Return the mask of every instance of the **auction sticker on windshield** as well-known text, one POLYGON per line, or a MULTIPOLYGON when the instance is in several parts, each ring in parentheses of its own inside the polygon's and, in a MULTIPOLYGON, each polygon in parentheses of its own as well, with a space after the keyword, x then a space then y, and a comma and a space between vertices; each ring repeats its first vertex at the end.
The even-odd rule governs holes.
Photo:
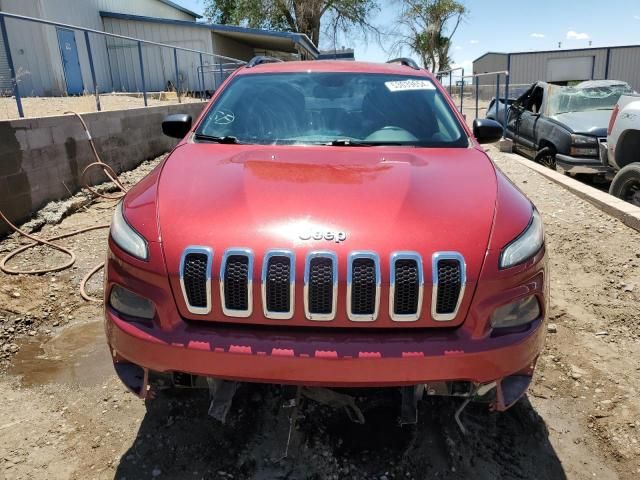
POLYGON ((394 92, 398 91, 421 90, 435 90, 435 86, 431 81, 425 80, 407 79, 409 80, 395 81, 391 81, 385 82, 385 85, 389 91, 394 92))

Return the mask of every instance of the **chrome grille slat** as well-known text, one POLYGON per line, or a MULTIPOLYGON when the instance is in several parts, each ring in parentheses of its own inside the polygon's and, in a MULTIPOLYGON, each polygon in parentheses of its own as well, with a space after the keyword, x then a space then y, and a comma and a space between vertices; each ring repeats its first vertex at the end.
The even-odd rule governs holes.
POLYGON ((433 254, 432 261, 432 318, 437 321, 449 321, 454 319, 457 314, 463 298, 466 284, 466 266, 464 258, 459 252, 438 252, 433 254))
POLYGON ((232 248, 225 251, 221 264, 219 281, 220 285, 220 294, 223 313, 228 316, 246 318, 252 314, 253 304, 252 284, 253 272, 253 253, 250 249, 232 248))
POLYGON ((423 300, 424 284, 424 276, 422 260, 420 255, 416 252, 396 252, 391 255, 390 266, 390 287, 389 314, 392 320, 397 322, 408 321, 416 321, 420 318, 423 300))
POLYGON ((351 321, 375 321, 378 317, 380 297, 381 278, 379 257, 375 252, 352 252, 349 256, 347 278, 347 315, 351 321))
POLYGON ((210 313, 212 307, 211 286, 211 279, 213 252, 211 248, 200 246, 189 246, 183 252, 180 259, 179 274, 181 289, 185 303, 189 312, 195 314, 202 315, 210 313))
POLYGON ((325 321, 332 321, 336 316, 338 284, 337 257, 335 253, 327 251, 313 251, 307 255, 305 263, 304 292, 304 305, 306 318, 310 320, 325 321))
POLYGON ((295 256, 293 252, 286 250, 270 250, 264 255, 262 274, 262 296, 263 312, 265 317, 275 319, 289 319, 293 317, 295 300, 295 256))

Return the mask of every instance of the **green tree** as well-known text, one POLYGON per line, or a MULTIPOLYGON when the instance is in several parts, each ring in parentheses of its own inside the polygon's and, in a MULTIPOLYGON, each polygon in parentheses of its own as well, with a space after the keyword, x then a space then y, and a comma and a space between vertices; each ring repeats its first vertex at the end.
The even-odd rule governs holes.
POLYGON ((401 7, 395 22, 395 39, 390 48, 392 53, 399 54, 404 48, 408 48, 419 55, 424 67, 434 72, 450 69, 451 59, 449 52, 452 38, 468 11, 464 4, 456 0, 399 0, 401 7))
POLYGON ((306 34, 315 45, 319 45, 322 28, 332 37, 334 42, 339 34, 346 34, 355 29, 365 33, 378 31, 370 22, 370 18, 379 10, 378 0, 235 0, 204 0, 205 6, 205 17, 210 21, 223 24, 236 24, 256 28, 261 28, 297 32, 306 34))

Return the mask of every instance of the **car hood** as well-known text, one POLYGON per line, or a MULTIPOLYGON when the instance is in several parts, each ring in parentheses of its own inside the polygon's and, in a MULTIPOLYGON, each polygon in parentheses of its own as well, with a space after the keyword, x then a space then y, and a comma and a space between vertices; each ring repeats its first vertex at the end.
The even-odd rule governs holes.
MULTIPOLYGON (((174 151, 164 166, 158 186, 158 211, 161 240, 169 273, 174 284, 182 251, 189 246, 208 246, 214 250, 214 272, 218 269, 223 252, 229 248, 248 248, 254 251, 256 267, 254 274, 259 276, 262 255, 268 248, 295 250, 301 279, 305 255, 311 250, 333 250, 342 262, 349 252, 357 250, 376 251, 381 258, 384 279, 390 252, 405 250, 417 251, 422 255, 425 266, 425 277, 430 281, 429 261, 434 251, 459 251, 466 258, 468 283, 473 284, 477 278, 486 252, 494 214, 497 185, 494 167, 483 151, 474 148, 442 149, 355 147, 276 146, 272 147, 210 144, 184 144, 174 151), (333 232, 334 238, 313 239, 313 232, 333 232), (347 239, 335 242, 336 232, 344 232, 347 239)), ((341 266, 341 281, 345 269, 341 266)))
POLYGON ((568 112, 555 115, 548 117, 568 127, 574 133, 581 133, 601 137, 606 135, 608 123, 613 110, 591 110, 593 111, 573 112, 568 112))

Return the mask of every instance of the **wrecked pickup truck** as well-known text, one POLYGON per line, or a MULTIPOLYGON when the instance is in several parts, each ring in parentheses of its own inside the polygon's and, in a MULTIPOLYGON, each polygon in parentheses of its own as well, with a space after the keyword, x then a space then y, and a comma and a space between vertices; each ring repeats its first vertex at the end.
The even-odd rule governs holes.
MULTIPOLYGON (((634 92, 626 82, 604 80, 583 82, 573 87, 555 85, 544 82, 537 82, 514 101, 508 109, 508 120, 506 130, 506 136, 514 141, 514 150, 550 168, 571 174, 591 174, 605 177, 611 174, 611 167, 607 164, 606 149, 600 146, 606 142, 607 128, 612 111, 620 95, 634 92)), ((504 105, 500 103, 496 120, 504 121, 504 105)))

